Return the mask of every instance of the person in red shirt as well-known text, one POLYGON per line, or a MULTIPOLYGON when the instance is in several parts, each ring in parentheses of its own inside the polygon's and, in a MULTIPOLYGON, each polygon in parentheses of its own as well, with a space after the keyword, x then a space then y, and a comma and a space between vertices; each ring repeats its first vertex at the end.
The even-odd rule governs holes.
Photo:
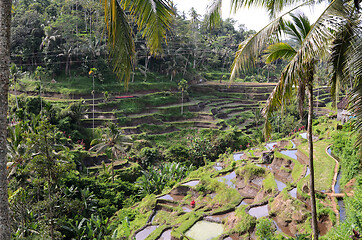
POLYGON ((192 208, 196 207, 195 206, 195 202, 196 201, 192 200, 190 205, 191 205, 192 208))

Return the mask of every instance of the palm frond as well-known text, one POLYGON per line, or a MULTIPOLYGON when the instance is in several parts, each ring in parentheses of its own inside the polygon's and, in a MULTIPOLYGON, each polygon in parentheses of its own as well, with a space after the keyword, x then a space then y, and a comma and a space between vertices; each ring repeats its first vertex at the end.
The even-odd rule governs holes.
POLYGON ((356 144, 362 151, 362 31, 358 24, 354 31, 354 37, 350 48, 347 55, 349 60, 348 63, 348 68, 352 77, 354 78, 354 82, 355 84, 349 96, 349 102, 350 110, 355 114, 354 129, 356 135, 357 133, 357 140, 356 144))
POLYGON ((245 7, 264 7, 268 12, 270 17, 272 18, 274 17, 284 9, 287 7, 293 6, 301 4, 308 5, 312 5, 316 3, 316 1, 312 1, 312 0, 308 1, 294 0, 232 0, 231 3, 231 7, 235 12, 239 9, 245 7))
POLYGON ((299 14, 297 15, 291 14, 292 20, 293 21, 287 21, 285 24, 285 31, 287 35, 300 44, 310 31, 311 27, 310 23, 307 17, 303 14, 299 14))
POLYGON ((298 86, 305 85, 305 81, 305 76, 310 74, 305 71, 314 71, 314 68, 310 68, 313 66, 315 58, 324 54, 327 48, 327 45, 332 36, 331 32, 331 28, 335 27, 342 19, 337 17, 342 13, 336 11, 344 11, 343 1, 339 0, 333 0, 326 9, 320 16, 310 30, 301 44, 300 48, 294 57, 283 70, 280 80, 268 99, 262 112, 264 117, 270 117, 271 113, 282 108, 291 98, 295 90, 298 94, 298 86))
POLYGON ((222 0, 213 0, 207 7, 207 13, 205 18, 209 28, 214 28, 214 27, 219 25, 221 21, 221 14, 222 0))
POLYGON ((289 60, 296 54, 296 50, 288 44, 286 43, 281 42, 268 46, 268 47, 265 51, 267 54, 266 59, 266 63, 268 64, 279 59, 284 59, 289 60))
POLYGON ((361 122, 362 116, 362 80, 361 76, 357 79, 357 83, 349 95, 350 99, 350 104, 351 102, 350 109, 354 114, 356 118, 354 122, 354 131, 356 135, 357 133, 357 138, 356 145, 362 148, 362 120, 361 122))
POLYGON ((308 3, 303 3, 288 11, 279 17, 275 19, 262 29, 251 37, 240 44, 231 68, 231 72, 230 81, 231 81, 239 74, 240 70, 246 70, 254 66, 254 60, 258 57, 265 47, 268 42, 273 38, 278 37, 281 29, 284 24, 283 16, 284 17, 289 14, 295 10, 307 4, 308 3))
POLYGON ((166 33, 170 28, 174 13, 171 7, 167 1, 161 0, 120 0, 120 4, 125 7, 125 9, 129 10, 131 15, 134 16, 139 30, 143 32, 143 37, 145 37, 147 44, 151 54, 156 55, 162 52, 162 43, 166 38, 166 33))
POLYGON ((105 12, 105 20, 107 24, 108 38, 108 44, 110 52, 110 58, 112 61, 114 67, 114 71, 120 79, 125 81, 126 88, 128 83, 129 82, 135 59, 135 47, 133 37, 133 32, 129 24, 129 20, 124 11, 115 0, 104 0, 105 12))
POLYGON ((354 78, 354 69, 358 70, 358 68, 355 68, 354 63, 353 56, 355 56, 356 50, 354 46, 358 45, 356 39, 360 39, 361 34, 362 34, 359 26, 361 22, 359 18, 351 8, 349 13, 345 20, 341 22, 339 27, 335 33, 331 48, 331 52, 330 57, 328 62, 332 69, 332 73, 330 81, 331 89, 331 94, 333 101, 333 105, 335 108, 338 101, 338 94, 341 84, 348 84, 348 81, 354 78))

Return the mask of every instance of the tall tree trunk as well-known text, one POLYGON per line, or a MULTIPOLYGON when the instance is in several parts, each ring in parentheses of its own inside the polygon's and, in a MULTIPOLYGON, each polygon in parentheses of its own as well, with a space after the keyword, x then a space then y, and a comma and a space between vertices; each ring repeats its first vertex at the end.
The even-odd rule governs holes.
POLYGON ((182 100, 181 111, 181 115, 183 115, 183 108, 184 94, 184 90, 182 90, 182 100))
POLYGON ((0 171, 0 240, 10 240, 11 235, 10 228, 8 197, 7 175, 7 171, 6 167, 7 159, 6 141, 7 137, 7 119, 8 101, 9 79, 10 71, 9 73, 10 63, 10 37, 11 15, 12 0, 0 0, 0 107, 0 171))
POLYGON ((318 240, 318 236, 319 230, 318 232, 317 218, 316 203, 315 196, 314 175, 313 154, 313 140, 312 127, 313 105, 313 75, 311 75, 309 79, 307 85, 308 83, 309 102, 308 123, 308 127, 307 131, 308 133, 309 155, 310 178, 310 192, 311 202, 312 220, 313 240, 318 240))
POLYGON ((17 81, 15 76, 14 79, 14 92, 16 100, 16 106, 17 106, 16 110, 20 109, 19 108, 18 99, 17 97, 16 86, 17 81))

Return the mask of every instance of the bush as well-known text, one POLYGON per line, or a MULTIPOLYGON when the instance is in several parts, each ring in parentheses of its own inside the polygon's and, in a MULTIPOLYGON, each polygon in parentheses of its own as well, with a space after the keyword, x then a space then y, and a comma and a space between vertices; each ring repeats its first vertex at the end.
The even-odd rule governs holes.
POLYGON ((165 157, 167 161, 178 162, 184 162, 189 161, 189 153, 188 149, 185 145, 177 144, 178 145, 173 145, 167 149, 165 153, 165 157))
POLYGON ((150 166, 158 160, 160 160, 161 156, 157 148, 143 147, 140 153, 140 165, 144 168, 148 168, 146 167, 150 166))
POLYGON ((272 220, 267 218, 262 218, 258 220, 256 227, 256 233, 255 233, 259 240, 260 239, 272 239, 273 235, 274 237, 274 231, 275 233, 276 229, 274 225, 272 220))

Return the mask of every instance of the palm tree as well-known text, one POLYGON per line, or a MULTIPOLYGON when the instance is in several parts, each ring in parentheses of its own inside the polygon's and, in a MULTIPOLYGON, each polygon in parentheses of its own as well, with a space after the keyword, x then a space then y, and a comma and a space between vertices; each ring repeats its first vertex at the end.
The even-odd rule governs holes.
POLYGON ((112 182, 114 182, 114 167, 113 165, 114 161, 118 160, 119 159, 118 154, 121 153, 125 154, 126 148, 124 147, 132 145, 131 140, 128 136, 124 136, 121 131, 117 129, 116 125, 112 123, 110 123, 110 125, 105 130, 101 137, 92 141, 91 145, 95 145, 89 150, 94 150, 97 154, 102 153, 109 151, 110 151, 111 155, 112 177, 112 182))
POLYGON ((338 99, 339 88, 343 87, 350 90, 348 96, 349 97, 350 109, 355 115, 356 119, 354 122, 355 131, 358 135, 356 145, 362 149, 362 121, 361 123, 362 115, 362 31, 360 27, 361 23, 361 19, 360 15, 356 9, 352 9, 348 15, 348 21, 343 22, 340 26, 340 30, 335 32, 333 43, 331 49, 331 55, 329 61, 332 68, 331 87, 331 92, 334 102, 335 107, 338 99))
POLYGON ((7 119, 8 101, 9 79, 10 71, 9 73, 10 61, 10 38, 11 16, 11 12, 12 0, 0 0, 0 44, 1 48, 0 53, 0 123, 1 121, 0 128, 0 240, 10 240, 11 235, 10 228, 9 208, 8 199, 7 174, 6 166, 7 162, 7 142, 6 138, 7 134, 7 119))
MULTIPOLYGON (((313 87, 316 58, 312 57, 303 61, 301 69, 296 74, 294 81, 285 82, 287 72, 285 70, 289 68, 289 64, 283 72, 280 80, 277 86, 269 98, 263 111, 265 117, 269 118, 275 107, 280 106, 277 101, 287 102, 288 97, 290 100, 291 96, 290 91, 293 91, 293 85, 297 86, 297 91, 300 115, 302 116, 302 109, 306 90, 307 90, 309 99, 308 103, 309 107, 308 118, 308 127, 309 159, 309 166, 311 171, 310 176, 310 192, 312 216, 312 226, 314 239, 318 239, 318 233, 317 218, 315 194, 314 179, 313 152, 312 129, 313 103, 313 87), (276 89, 288 89, 288 91, 279 91, 276 89), (283 92, 285 93, 289 92, 288 94, 284 95, 283 92)), ((306 17, 302 15, 297 16, 291 15, 293 22, 286 22, 281 28, 289 37, 297 42, 297 47, 300 48, 303 44, 311 30, 311 25, 306 17)), ((268 46, 266 51, 268 55, 265 62, 270 63, 278 59, 286 59, 291 60, 297 56, 298 50, 286 43, 281 42, 268 46)), ((268 125, 266 129, 270 128, 268 125)))
MULTIPOLYGON (((311 171, 310 178, 310 189, 312 213, 312 219, 313 239, 318 239, 317 215, 316 212, 314 188, 313 148, 312 135, 313 92, 314 69, 317 57, 326 55, 326 51, 331 38, 332 38, 331 30, 337 30, 337 26, 344 22, 344 18, 348 12, 347 5, 341 0, 332 0, 313 25, 308 24, 304 19, 297 20, 299 23, 295 22, 296 26, 284 24, 284 17, 293 11, 305 5, 315 4, 315 1, 306 1, 271 21, 268 25, 247 40, 240 44, 234 61, 232 67, 231 80, 238 74, 240 70, 245 70, 254 66, 255 61, 265 48, 268 43, 279 39, 281 31, 285 30, 285 33, 298 36, 294 38, 299 42, 299 49, 293 49, 284 43, 278 43, 269 48, 269 60, 276 59, 279 57, 287 58, 291 61, 283 70, 280 80, 269 98, 263 111, 266 120, 271 117, 271 113, 285 106, 296 91, 298 97, 300 113, 305 91, 307 90, 309 97, 308 133, 309 151, 309 163, 311 171), (304 29, 309 25, 308 29, 304 29)), ((272 17, 286 6, 301 2, 292 0, 266 2, 261 0, 234 0, 232 6, 235 10, 243 6, 253 6, 257 5, 266 6, 272 17)), ((215 0, 211 6, 210 20, 217 17, 221 7, 221 1, 215 0)), ((267 120, 263 132, 268 136, 270 133, 271 127, 267 120)))

